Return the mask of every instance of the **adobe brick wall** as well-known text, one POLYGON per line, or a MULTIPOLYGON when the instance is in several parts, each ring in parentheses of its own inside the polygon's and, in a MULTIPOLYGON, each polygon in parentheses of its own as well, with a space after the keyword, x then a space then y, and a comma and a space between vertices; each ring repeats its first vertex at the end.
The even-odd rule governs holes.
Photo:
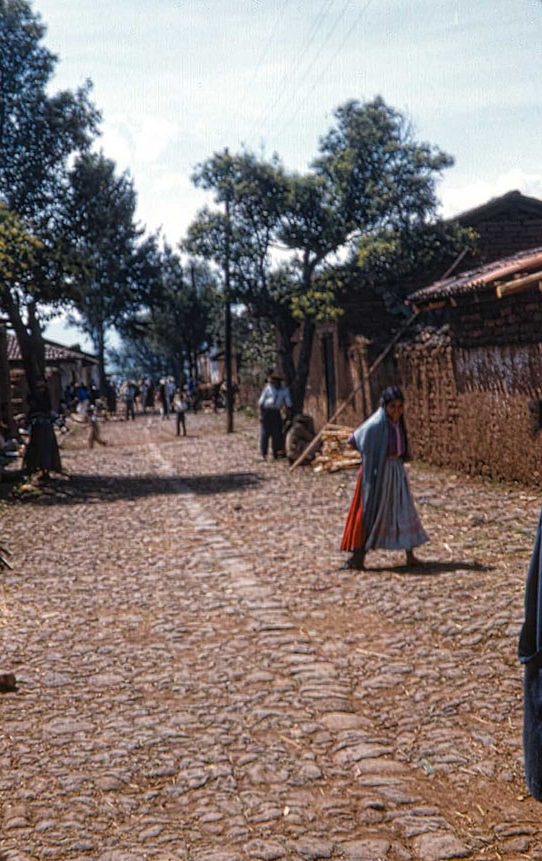
MULTIPOLYGON (((520 214, 515 217, 510 215, 506 217, 495 217, 476 223, 474 227, 479 235, 478 246, 477 263, 491 262, 498 259, 507 257, 520 251, 542 246, 542 219, 530 217, 520 214)), ((468 268, 468 261, 461 268, 468 268)))
POLYGON ((486 346, 491 344, 538 343, 542 338, 542 294, 535 286, 527 291, 498 300, 494 299, 494 288, 485 300, 483 295, 462 301, 455 307, 448 308, 448 316, 455 343, 462 346, 486 346))
POLYGON ((499 344, 483 347, 467 347, 454 344, 450 333, 438 334, 425 332, 417 341, 399 346, 397 355, 406 401, 406 413, 411 449, 414 457, 429 463, 496 479, 538 485, 542 480, 542 432, 533 437, 530 405, 532 399, 542 399, 542 355, 539 343, 499 344))

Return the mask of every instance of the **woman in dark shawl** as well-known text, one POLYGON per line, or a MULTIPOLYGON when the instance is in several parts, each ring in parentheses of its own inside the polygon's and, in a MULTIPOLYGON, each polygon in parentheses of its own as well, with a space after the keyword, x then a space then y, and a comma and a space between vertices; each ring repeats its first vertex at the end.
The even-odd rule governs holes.
POLYGON ((362 462, 353 498, 342 538, 341 549, 353 553, 345 566, 349 568, 363 569, 366 552, 371 549, 405 550, 407 565, 414 565, 417 561, 412 549, 428 540, 417 513, 404 467, 404 461, 408 455, 407 437, 403 416, 404 399, 401 390, 394 385, 383 391, 380 408, 366 421, 357 428, 350 438, 349 443, 360 452, 362 462))
POLYGON ((30 474, 41 471, 43 477, 48 477, 49 472, 62 473, 62 468, 60 455, 52 421, 50 396, 47 384, 43 381, 37 383, 34 393, 30 396, 28 417, 30 428, 30 438, 25 452, 23 464, 25 470, 30 474))

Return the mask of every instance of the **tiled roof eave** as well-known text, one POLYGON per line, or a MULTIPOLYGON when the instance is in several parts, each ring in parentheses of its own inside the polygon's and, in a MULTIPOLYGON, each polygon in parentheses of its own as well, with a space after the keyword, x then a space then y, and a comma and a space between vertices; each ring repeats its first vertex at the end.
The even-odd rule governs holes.
POLYGON ((436 282, 411 294, 408 298, 409 303, 417 307, 423 307, 452 300, 456 297, 460 297, 490 292, 502 283, 513 282, 514 278, 520 278, 542 268, 542 248, 537 248, 505 258, 463 273, 456 277, 452 277, 441 282, 436 282))

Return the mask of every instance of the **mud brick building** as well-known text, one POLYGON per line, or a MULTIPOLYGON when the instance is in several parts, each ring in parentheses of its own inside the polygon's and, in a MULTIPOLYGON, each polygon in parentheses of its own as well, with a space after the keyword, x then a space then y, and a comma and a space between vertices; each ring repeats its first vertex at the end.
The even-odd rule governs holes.
POLYGON ((542 480, 542 247, 525 251, 434 284, 413 294, 410 302, 421 310, 444 309, 446 325, 437 330, 426 328, 412 341, 401 344, 396 353, 401 381, 407 400, 413 455, 428 462, 495 478, 539 484, 542 480))
MULTIPOLYGON (((354 290, 343 299, 344 314, 339 321, 319 326, 313 349, 305 409, 315 417, 316 425, 320 426, 332 415, 336 406, 361 383, 361 389, 352 406, 342 414, 341 421, 352 425, 368 414, 376 405, 379 393, 384 386, 396 381, 404 364, 392 355, 382 365, 377 373, 368 379, 368 369, 379 354, 389 343, 405 320, 389 312, 381 290, 366 288, 361 295, 354 290)), ((478 234, 477 252, 463 259, 455 274, 463 273, 524 250, 542 246, 542 201, 522 194, 518 191, 512 191, 477 208, 462 213, 454 219, 463 226, 473 228, 478 234)), ((417 278, 400 284, 402 296, 432 283, 446 270, 448 264, 444 262, 432 271, 423 273, 417 278)), ((428 334, 426 340, 435 346, 434 338, 428 334)), ((437 353, 433 350, 433 361, 437 362, 437 353)), ((431 301, 422 305, 432 309, 431 301)), ((435 368, 434 380, 439 377, 435 368)))

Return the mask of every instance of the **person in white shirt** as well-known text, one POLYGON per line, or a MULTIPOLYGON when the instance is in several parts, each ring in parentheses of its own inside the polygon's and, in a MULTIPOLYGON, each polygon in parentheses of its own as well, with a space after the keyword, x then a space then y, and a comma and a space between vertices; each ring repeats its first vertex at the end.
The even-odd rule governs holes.
POLYGON ((185 416, 188 409, 188 403, 185 394, 181 389, 177 389, 174 398, 173 404, 176 415, 176 435, 180 437, 181 426, 183 432, 183 436, 186 436, 186 421, 185 416))
POLYGON ((292 407, 292 401, 288 388, 284 386, 280 374, 274 373, 268 378, 268 382, 262 391, 258 402, 260 411, 261 428, 260 439, 260 450, 262 457, 266 460, 269 442, 271 438, 273 456, 275 459, 284 451, 282 410, 290 411, 292 407))

